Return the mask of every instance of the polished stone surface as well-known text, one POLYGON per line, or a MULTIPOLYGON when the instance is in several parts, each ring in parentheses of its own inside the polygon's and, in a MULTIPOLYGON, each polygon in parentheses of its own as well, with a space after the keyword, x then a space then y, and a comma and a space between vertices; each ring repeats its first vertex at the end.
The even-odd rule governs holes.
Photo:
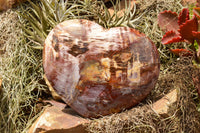
POLYGON ((100 116, 118 112, 131 107, 137 104, 147 96, 154 87, 158 78, 160 68, 159 67, 159 56, 156 47, 151 40, 146 37, 146 36, 131 28, 123 27, 118 27, 109 29, 105 29, 99 25, 91 21, 74 19, 76 20, 69 20, 59 24, 50 32, 45 42, 43 54, 43 64, 45 73, 47 78, 54 89, 69 106, 85 117, 98 117, 100 116))

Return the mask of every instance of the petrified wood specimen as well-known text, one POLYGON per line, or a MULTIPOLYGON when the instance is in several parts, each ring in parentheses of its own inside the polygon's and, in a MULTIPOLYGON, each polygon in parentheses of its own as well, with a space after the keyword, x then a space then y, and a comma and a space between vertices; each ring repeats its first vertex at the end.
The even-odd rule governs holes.
POLYGON ((59 24, 51 31, 45 41, 43 53, 43 64, 45 73, 47 78, 55 90, 68 105, 84 117, 96 117, 118 112, 131 107, 137 104, 147 96, 154 87, 159 75, 159 56, 156 48, 152 41, 132 28, 120 27, 105 29, 94 22, 86 20, 69 20, 59 24))

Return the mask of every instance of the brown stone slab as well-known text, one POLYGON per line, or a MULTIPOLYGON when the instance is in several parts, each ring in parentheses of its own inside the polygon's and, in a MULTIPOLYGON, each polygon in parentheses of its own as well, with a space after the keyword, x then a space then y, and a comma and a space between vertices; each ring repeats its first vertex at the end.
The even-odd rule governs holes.
POLYGON ((162 98, 156 102, 152 105, 152 109, 158 114, 160 115, 164 115, 166 116, 168 112, 169 108, 169 106, 176 102, 177 100, 177 90, 175 89, 173 90, 162 98))
MULTIPOLYGON (((86 131, 83 125, 83 124, 88 122, 88 120, 81 117, 76 114, 71 108, 67 108, 67 109, 62 108, 66 104, 63 104, 63 106, 55 106, 47 107, 41 115, 35 122, 29 130, 29 132, 27 133, 85 133, 86 131)), ((61 104, 63 103, 59 103, 59 105, 61 104)))

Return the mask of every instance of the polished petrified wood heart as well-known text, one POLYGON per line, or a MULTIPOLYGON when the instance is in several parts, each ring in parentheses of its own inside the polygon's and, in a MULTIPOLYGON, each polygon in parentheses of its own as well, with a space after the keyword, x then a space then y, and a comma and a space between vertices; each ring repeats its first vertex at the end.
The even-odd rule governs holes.
POLYGON ((83 116, 88 117, 96 117, 118 112, 131 107, 137 104, 147 96, 154 87, 159 75, 159 56, 156 47, 149 39, 132 28, 120 27, 108 29, 103 28, 94 22, 86 20, 69 20, 59 24, 50 32, 45 42, 43 54, 43 64, 45 73, 47 78, 55 90, 69 106, 83 116))

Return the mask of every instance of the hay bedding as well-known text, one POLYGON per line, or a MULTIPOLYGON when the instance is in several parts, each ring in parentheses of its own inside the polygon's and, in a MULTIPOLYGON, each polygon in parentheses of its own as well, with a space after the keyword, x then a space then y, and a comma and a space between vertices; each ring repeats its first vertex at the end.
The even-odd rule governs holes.
POLYGON ((45 90, 45 85, 41 84, 42 78, 41 51, 34 50, 29 47, 26 42, 22 35, 22 31, 20 25, 18 16, 15 10, 9 10, 0 14, 0 44, 1 48, 0 63, 0 75, 3 80, 2 85, 2 89, 3 93, 0 94, 0 133, 7 133, 20 132, 18 133, 26 132, 28 127, 30 126, 35 118, 39 112, 38 112, 35 104, 41 94, 41 90, 45 90))
MULTIPOLYGON (((111 133, 121 132, 154 133, 156 132, 161 133, 175 132, 196 133, 200 133, 200 116, 197 110, 197 105, 199 102, 192 80, 192 75, 198 74, 199 70, 192 64, 192 58, 171 58, 171 57, 166 48, 159 44, 159 40, 163 34, 159 30, 154 22, 156 22, 156 16, 155 12, 157 13, 167 7, 163 4, 166 4, 171 7, 173 11, 178 11, 177 7, 172 8, 172 5, 180 6, 180 1, 172 0, 171 5, 169 5, 170 1, 155 0, 145 1, 139 0, 140 4, 140 11, 149 8, 147 16, 141 19, 140 23, 136 28, 147 34, 157 45, 161 56, 161 70, 159 79, 156 88, 146 100, 130 111, 126 111, 121 113, 103 117, 99 119, 90 120, 90 124, 86 125, 88 132, 111 133), (178 101, 170 107, 168 117, 160 116, 151 110, 151 104, 162 97, 174 88, 178 90, 178 101), (153 9, 154 6, 158 7, 153 9), (157 3, 162 3, 163 7, 162 5, 157 3)), ((0 49, 1 55, 0 74, 3 79, 2 87, 3 93, 0 97, 0 132, 4 133, 11 132, 26 132, 35 119, 38 117, 40 111, 37 106, 36 101, 38 101, 39 97, 46 97, 46 85, 42 84, 43 80, 42 76, 43 72, 41 62, 41 51, 33 49, 30 47, 22 35, 22 32, 19 23, 19 19, 15 11, 16 10, 9 10, 0 14, 0 49)))

